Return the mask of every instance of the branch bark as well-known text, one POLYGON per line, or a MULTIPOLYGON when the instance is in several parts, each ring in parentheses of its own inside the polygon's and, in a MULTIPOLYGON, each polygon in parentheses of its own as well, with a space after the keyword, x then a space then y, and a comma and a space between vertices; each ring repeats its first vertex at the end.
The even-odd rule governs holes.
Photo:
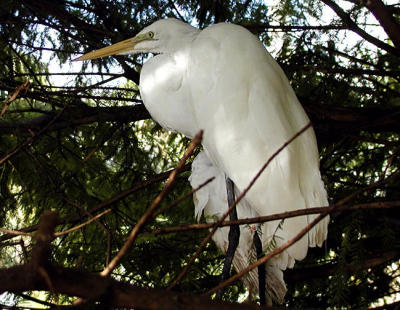
POLYGON ((400 26, 393 17, 390 11, 381 0, 364 0, 362 1, 365 5, 372 13, 382 26, 389 37, 397 48, 400 49, 400 26))
MULTIPOLYGON (((355 210, 378 209, 400 208, 400 201, 386 201, 384 202, 375 202, 351 205, 352 206, 344 206, 339 210, 335 210, 331 207, 320 207, 297 210, 265 216, 259 217, 242 219, 233 221, 224 221, 218 226, 221 227, 235 225, 245 225, 268 222, 269 221, 279 220, 299 216, 313 214, 319 214, 327 210, 331 209, 333 213, 337 212, 341 212, 355 210)), ((143 233, 142 237, 143 236, 150 235, 155 235, 171 233, 182 231, 199 230, 208 229, 212 228, 216 224, 212 223, 203 223, 199 224, 193 224, 168 227, 157 230, 147 233, 143 233)))
MULTIPOLYGON (((137 105, 121 107, 94 107, 82 106, 65 109, 62 116, 60 117, 50 126, 45 130, 51 131, 88 124, 96 122, 104 122, 108 121, 115 122, 132 122, 145 119, 149 119, 150 115, 142 103, 137 105)), ((27 130, 38 131, 51 121, 57 113, 57 111, 46 112, 44 115, 22 121, 12 122, 0 121, 0 135, 13 133, 17 130, 27 130)))
POLYGON ((400 49, 394 47, 382 41, 371 35, 359 27, 342 8, 333 1, 329 0, 320 0, 323 2, 333 10, 341 19, 344 24, 351 30, 367 41, 380 48, 390 53, 395 55, 400 56, 400 49))
POLYGON ((100 274, 103 276, 109 275, 117 265, 121 259, 123 255, 127 252, 133 243, 142 227, 152 218, 154 213, 156 209, 164 198, 171 190, 172 186, 181 170, 184 166, 186 161, 196 148, 201 142, 203 133, 201 130, 193 139, 187 149, 183 157, 175 169, 171 173, 166 184, 161 192, 149 207, 143 216, 139 220, 135 226, 130 233, 126 241, 120 251, 100 274))
MULTIPOLYGON (((100 300, 107 303, 108 308, 117 307, 125 307, 141 309, 158 310, 179 310, 184 309, 201 310, 205 309, 212 310, 249 310, 264 309, 256 305, 245 303, 241 304, 218 301, 212 301, 205 297, 167 291, 159 289, 150 289, 137 287, 105 277, 87 272, 83 270, 63 268, 54 266, 50 266, 45 270, 51 280, 54 292, 71 296, 77 296, 86 299, 100 300)), ((0 293, 7 292, 13 292, 17 293, 25 291, 40 290, 49 290, 44 280, 27 265, 22 265, 9 268, 0 269, 0 293)), ((267 309, 276 310, 281 308, 270 307, 267 309)))
MULTIPOLYGON (((343 136, 343 134, 356 133, 367 130, 371 132, 400 132, 400 122, 397 121, 400 114, 400 108, 381 108, 365 107, 361 108, 345 107, 314 103, 305 98, 299 97, 300 101, 312 120, 317 136, 325 138, 329 141, 343 136)), ((150 118, 150 114, 146 109, 143 104, 136 104, 131 106, 117 107, 97 107, 77 106, 65 109, 62 115, 53 122, 45 131, 48 132, 81 126, 91 124, 97 122, 114 122, 127 123, 150 118)), ((46 114, 34 118, 21 121, 12 122, 4 121, 0 121, 0 135, 13 134, 19 131, 26 132, 30 131, 37 132, 52 120, 58 111, 46 111, 46 114)))
POLYGON ((57 212, 49 211, 42 215, 36 237, 36 243, 33 249, 30 263, 24 265, 0 269, 0 294, 4 292, 12 292, 19 293, 24 291, 41 290, 50 291, 55 294, 66 294, 72 296, 77 296, 93 302, 99 302, 108 307, 126 307, 144 309, 198 309, 262 309, 256 305, 227 303, 215 301, 211 301, 204 297, 187 295, 159 290, 140 288, 99 275, 95 275, 82 270, 62 268, 50 264, 51 242, 54 237, 54 232, 57 222, 57 212))
MULTIPOLYGON (((220 226, 221 224, 230 213, 233 209, 243 198, 251 188, 257 180, 262 173, 268 166, 277 155, 299 136, 304 132, 311 127, 311 123, 308 123, 295 134, 280 147, 269 157, 265 163, 254 177, 246 188, 240 194, 235 201, 214 225, 208 235, 204 238, 199 247, 181 272, 168 288, 171 289, 177 285, 185 276, 196 259, 200 254, 207 243, 208 243, 215 232, 220 226)), ((222 286, 218 288, 225 287, 222 286)))
MULTIPOLYGON (((285 280, 294 282, 297 281, 301 281, 313 278, 323 277, 324 278, 335 273, 338 267, 336 263, 329 263, 323 265, 305 268, 293 269, 287 269, 285 272, 285 280)), ((385 253, 381 253, 378 255, 371 257, 367 259, 363 262, 357 265, 351 264, 348 265, 344 268, 349 272, 354 272, 357 270, 371 268, 391 261, 399 258, 400 254, 398 251, 392 251, 385 253)))

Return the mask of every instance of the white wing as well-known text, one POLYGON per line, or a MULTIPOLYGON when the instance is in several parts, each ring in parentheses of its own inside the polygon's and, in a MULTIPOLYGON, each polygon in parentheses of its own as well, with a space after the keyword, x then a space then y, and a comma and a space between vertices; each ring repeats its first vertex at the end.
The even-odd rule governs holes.
MULTIPOLYGON (((211 223, 214 222, 226 212, 228 208, 225 177, 224 173, 212 164, 205 152, 201 152, 194 160, 192 164, 192 172, 189 178, 192 187, 196 188, 210 178, 215 177, 213 181, 200 189, 195 194, 194 200, 195 206, 195 217, 199 220, 203 212, 207 222, 211 223)), ((286 288, 283 277, 282 269, 289 265, 291 268, 294 264, 294 260, 285 252, 268 262, 266 272, 266 293, 269 299, 281 303, 286 293, 286 288)), ((241 225, 239 243, 233 259, 233 265, 238 272, 244 269, 256 260, 256 253, 253 244, 253 238, 256 225, 241 225)), ((218 229, 212 237, 219 249, 225 253, 228 247, 229 241, 228 237, 229 231, 229 227, 223 227, 218 229)), ((253 296, 258 295, 258 274, 256 269, 254 269, 243 278, 243 282, 253 296)), ((259 216, 244 198, 237 206, 238 219, 250 218, 259 216)), ((236 196, 241 193, 236 192, 236 196)))
POLYGON ((187 66, 187 53, 182 50, 182 54, 174 57, 168 54, 160 54, 148 60, 143 67, 140 76, 140 93, 147 109, 150 113, 153 119, 166 129, 179 132, 190 138, 194 137, 198 131, 196 126, 193 112, 190 104, 182 104, 190 101, 190 93, 185 78, 187 66))
MULTIPOLYGON (((203 145, 212 162, 227 174, 241 191, 246 187, 269 157, 309 121, 283 72, 257 39, 242 27, 229 24, 217 24, 202 31, 192 44, 188 72, 188 84, 191 88, 191 102, 196 123, 204 132, 203 145)), ((246 196, 247 200, 260 216, 311 207, 328 205, 326 192, 320 177, 318 151, 313 130, 309 129, 280 153, 261 176, 246 196)), ((262 238, 265 247, 273 238, 278 246, 295 236, 315 216, 303 216, 284 220, 282 227, 278 228, 279 221, 264 224, 262 238)), ((290 256, 299 260, 305 257, 308 246, 320 245, 326 237, 328 218, 313 229, 310 233, 288 249, 290 256)))

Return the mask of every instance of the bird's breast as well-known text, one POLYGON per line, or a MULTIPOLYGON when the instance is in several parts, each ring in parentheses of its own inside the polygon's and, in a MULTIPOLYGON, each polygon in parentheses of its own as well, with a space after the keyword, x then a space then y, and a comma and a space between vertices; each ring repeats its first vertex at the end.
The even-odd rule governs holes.
POLYGON ((143 66, 140 78, 140 91, 143 102, 154 120, 166 129, 179 132, 189 137, 193 137, 199 130, 194 119, 192 110, 189 99, 189 90, 186 79, 186 59, 184 54, 180 55, 171 55, 161 54, 152 58, 143 66))

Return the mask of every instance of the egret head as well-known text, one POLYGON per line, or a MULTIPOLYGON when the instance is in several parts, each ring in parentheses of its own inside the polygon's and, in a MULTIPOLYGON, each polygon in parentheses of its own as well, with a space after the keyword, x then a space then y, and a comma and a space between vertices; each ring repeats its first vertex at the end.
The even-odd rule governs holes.
POLYGON ((181 47, 193 34, 198 32, 197 29, 187 24, 176 19, 171 18, 157 21, 146 27, 134 37, 117 43, 85 54, 76 59, 76 61, 89 60, 112 55, 121 55, 143 53, 166 53, 175 51, 181 47))

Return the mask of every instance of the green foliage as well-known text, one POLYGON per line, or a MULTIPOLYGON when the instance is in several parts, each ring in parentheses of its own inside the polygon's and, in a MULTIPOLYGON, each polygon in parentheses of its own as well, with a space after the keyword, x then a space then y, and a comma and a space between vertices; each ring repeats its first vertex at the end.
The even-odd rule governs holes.
MULTIPOLYGON (((0 11, 0 158, 17 151, 0 165, 0 226, 9 229, 19 229, 35 225, 45 210, 56 210, 66 222, 56 228, 61 232, 87 220, 87 212, 96 213, 110 207, 110 212, 97 221, 55 240, 52 252, 53 262, 66 267, 79 267, 89 271, 100 272, 122 247, 128 234, 163 188, 165 181, 142 183, 176 166, 188 145, 188 140, 179 134, 167 132, 146 117, 136 121, 118 110, 140 103, 138 80, 141 65, 145 59, 141 56, 111 57, 82 65, 81 74, 66 74, 65 86, 49 74, 61 69, 53 64, 69 66, 78 52, 85 52, 132 36, 156 19, 174 16, 205 28, 216 21, 234 22, 248 27, 267 45, 272 44, 278 61, 283 68, 315 126, 321 154, 321 172, 333 204, 381 179, 381 184, 352 198, 350 205, 400 200, 399 159, 399 125, 394 121, 400 106, 399 57, 362 40, 357 41, 347 40, 349 32, 317 28, 280 32, 265 31, 268 25, 314 26, 327 8, 319 1, 281 1, 273 5, 264 1, 85 1, 81 0, 63 1, 3 0, 0 11), (120 199, 112 199, 135 186, 139 187, 120 199), (116 108, 112 118, 107 108, 116 108), (28 80, 30 85, 17 91, 28 80)), ((284 304, 291 307, 344 308, 366 308, 399 290, 395 283, 396 273, 389 271, 399 264, 399 213, 394 209, 355 210, 332 214, 327 243, 323 248, 310 249, 307 259, 296 263, 294 270, 285 272, 288 289, 284 304)), ((152 234, 159 229, 194 222, 192 202, 190 197, 149 222, 113 274, 119 280, 146 287, 167 288, 179 274, 208 231, 177 232, 168 234, 152 234)), ((176 290, 201 294, 217 285, 222 268, 223 256, 211 242, 204 250, 176 290)), ((26 262, 32 248, 31 238, 27 237, 8 238, 0 235, 0 267, 26 262)), ((161 204, 160 209, 166 207, 190 191, 187 171, 179 176, 171 192, 161 204)), ((358 3, 347 12, 362 28, 368 29, 363 19, 370 13, 358 3)), ((239 282, 225 292, 224 299, 235 301, 242 297, 245 290, 239 282)), ((343 21, 336 18, 331 25, 342 25, 343 21)), ((59 302, 70 302, 69 297, 62 297, 59 302)))

